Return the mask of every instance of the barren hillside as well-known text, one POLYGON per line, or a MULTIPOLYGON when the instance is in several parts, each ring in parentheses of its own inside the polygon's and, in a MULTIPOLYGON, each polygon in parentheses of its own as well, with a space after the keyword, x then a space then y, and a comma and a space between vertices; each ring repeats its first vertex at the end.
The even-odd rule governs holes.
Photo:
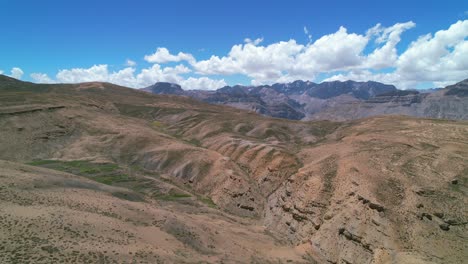
POLYGON ((106 83, 87 83, 72 85, 35 85, 0 76, 0 161, 0 253, 0 262, 34 263, 99 261, 103 263, 139 262, 148 263, 246 263, 461 263, 468 258, 467 230, 468 122, 394 116, 376 117, 348 122, 313 121, 305 122, 268 118, 246 111, 224 106, 210 105, 185 97, 152 94, 106 83))

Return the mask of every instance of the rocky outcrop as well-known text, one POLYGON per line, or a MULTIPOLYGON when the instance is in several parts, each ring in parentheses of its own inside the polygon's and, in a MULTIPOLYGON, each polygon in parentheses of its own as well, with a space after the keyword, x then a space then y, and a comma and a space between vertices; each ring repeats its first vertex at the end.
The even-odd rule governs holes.
POLYGON ((155 84, 142 89, 141 90, 149 92, 156 94, 165 94, 182 95, 184 94, 184 90, 180 87, 182 86, 176 84, 164 82, 159 82, 155 84))

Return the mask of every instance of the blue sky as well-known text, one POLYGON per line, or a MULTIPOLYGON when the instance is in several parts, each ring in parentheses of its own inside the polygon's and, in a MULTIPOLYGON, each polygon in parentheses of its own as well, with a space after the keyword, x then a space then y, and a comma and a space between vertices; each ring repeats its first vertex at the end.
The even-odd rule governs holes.
MULTIPOLYGON (((360 53, 363 58, 385 44, 388 40, 376 41, 389 28, 399 23, 409 23, 398 35, 399 40, 394 45, 397 57, 403 54, 415 40, 430 33, 435 42, 441 42, 433 36, 438 31, 445 30, 450 34, 457 36, 457 40, 440 44, 449 52, 430 59, 441 63, 435 71, 445 70, 447 63, 442 63, 450 54, 464 55, 468 35, 465 23, 449 30, 452 25, 468 20, 468 3, 464 1, 435 1, 424 3, 417 1, 197 1, 38 1, 1 0, 0 25, 2 34, 0 40, 0 71, 27 80, 54 82, 59 81, 85 81, 94 78, 135 87, 142 86, 154 81, 174 81, 183 83, 184 88, 201 88, 212 89, 222 84, 248 84, 271 83, 299 78, 314 81, 353 78, 359 80, 372 79, 396 84, 404 88, 437 86, 449 83, 462 76, 468 77, 468 68, 461 62, 445 76, 421 78, 413 77, 421 73, 398 79, 406 66, 398 59, 385 65, 360 61, 350 57, 348 64, 341 65, 315 58, 322 56, 335 56, 329 51, 315 51, 300 61, 296 59, 321 37, 337 33, 341 27, 346 28, 346 35, 339 39, 347 43, 352 34, 368 36, 367 32, 377 24, 381 24, 380 31, 365 41, 362 50, 351 51, 360 53), (258 64, 254 62, 272 54, 259 48, 277 44, 294 40, 286 49, 271 47, 274 56, 277 52, 287 52, 286 58, 295 57, 289 66, 258 64), (182 52, 193 57, 192 61, 173 57, 149 62, 144 55, 154 54, 158 48, 165 48, 172 56, 182 52), (238 57, 228 55, 234 45, 241 45, 238 57), (47 79, 32 78, 31 74, 47 75, 47 79), (10 71, 17 67, 24 74, 16 75, 10 71), (115 76, 111 75, 128 68, 132 69, 115 76), (220 57, 220 61, 209 60, 213 55, 220 57), (315 66, 307 65, 307 60, 311 60, 315 66), (330 67, 316 66, 329 63, 330 67), (57 76, 60 70, 65 70, 61 76, 57 76), (289 47, 296 51, 288 54, 289 47), (136 77, 146 69, 146 74, 136 77), (246 37, 252 40, 249 45, 246 37)), ((410 54, 407 59, 416 57, 427 61, 424 54, 410 54)), ((357 39, 354 45, 362 45, 357 39)))

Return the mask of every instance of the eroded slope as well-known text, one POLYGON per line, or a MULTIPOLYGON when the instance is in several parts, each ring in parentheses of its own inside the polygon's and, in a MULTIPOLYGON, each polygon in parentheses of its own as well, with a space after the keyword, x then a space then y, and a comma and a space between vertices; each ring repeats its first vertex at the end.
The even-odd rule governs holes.
MULTIPOLYGON (((238 109, 204 104, 187 98, 172 96, 158 96, 105 83, 39 86, 12 82, 0 94, 0 159, 33 164, 78 175, 130 191, 142 200, 124 201, 139 208, 153 206, 151 210, 168 211, 175 216, 195 211, 198 218, 191 216, 180 218, 176 225, 192 226, 198 235, 200 229, 212 236, 227 239, 235 233, 250 234, 252 229, 273 234, 261 237, 256 245, 257 233, 236 239, 237 246, 220 243, 213 252, 206 237, 199 244, 204 245, 186 256, 172 256, 177 247, 157 241, 149 242, 140 237, 133 242, 142 247, 156 246, 167 253, 153 249, 148 251, 162 259, 173 261, 194 259, 215 262, 222 260, 246 262, 255 260, 252 255, 236 256, 248 245, 255 252, 261 252, 263 260, 296 261, 311 261, 310 256, 320 263, 460 263, 467 258, 466 237, 468 213, 465 208, 467 202, 468 126, 467 122, 421 119, 394 116, 378 117, 343 123, 325 122, 303 122, 266 118, 238 109), (77 168, 70 165, 77 162, 96 164, 117 164, 124 174, 106 174, 97 169, 77 168), (226 217, 222 221, 244 217, 237 225, 222 227, 228 230, 217 235, 212 213, 226 217), (280 249, 286 256, 267 257, 269 250, 280 249), (170 204, 159 204, 160 200, 171 200, 170 204)), ((130 196, 94 195, 78 187, 76 195, 95 197, 85 200, 84 204, 130 196)), ((150 220, 154 215, 138 214, 124 216, 129 219, 137 218, 149 225, 143 234, 160 233, 150 220)), ((5 205, 9 213, 5 221, 18 218, 9 201, 5 205)), ((168 227, 162 231, 172 235, 186 232, 168 227)), ((32 171, 27 177, 43 177, 41 172, 32 171)), ((10 171, 4 177, 11 177, 22 173, 10 171)), ((185 248, 192 243, 189 238, 182 243, 185 248)), ((134 230, 134 226, 123 226, 125 230, 134 230)), ((104 245, 110 241, 98 239, 104 245)), ((61 215, 73 214, 69 210, 61 215)))

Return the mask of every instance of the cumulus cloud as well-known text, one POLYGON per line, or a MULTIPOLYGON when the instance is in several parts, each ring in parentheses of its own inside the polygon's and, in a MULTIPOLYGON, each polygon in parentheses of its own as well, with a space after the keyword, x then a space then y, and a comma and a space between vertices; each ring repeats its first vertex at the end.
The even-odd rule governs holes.
MULTIPOLYGON (((335 32, 320 37, 313 41, 307 26, 303 29, 310 42, 302 44, 293 39, 263 45, 263 38, 252 39, 246 38, 243 43, 234 45, 226 55, 214 55, 204 60, 197 60, 192 54, 181 52, 172 55, 167 48, 160 47, 153 53, 143 58, 152 65, 137 72, 134 61, 128 60, 126 68, 116 71, 110 71, 107 65, 98 65, 88 68, 67 69, 59 71, 55 78, 50 78, 45 74, 33 73, 30 77, 39 82, 64 82, 107 81, 131 87, 144 87, 159 81, 179 83, 186 89, 214 89, 227 85, 224 80, 208 78, 213 76, 242 75, 248 77, 253 85, 268 84, 279 82, 290 82, 298 79, 314 81, 323 81, 318 77, 326 74, 331 77, 325 80, 346 80, 351 79, 361 81, 372 80, 396 85, 400 88, 413 88, 419 84, 430 82, 436 85, 446 85, 468 77, 468 40, 468 20, 456 22, 447 29, 419 37, 408 46, 398 50, 397 46, 406 32, 417 25, 412 21, 386 26, 378 24, 362 33, 349 32, 343 25, 335 32), (171 67, 164 67, 160 65, 169 62, 178 62, 181 64, 171 67)), ((23 71, 15 73, 21 75, 23 71)))
POLYGON ((253 40, 249 38, 245 38, 244 41, 244 42, 249 44, 258 45, 262 42, 263 42, 264 38, 258 38, 253 40))
MULTIPOLYGON (((298 79, 313 80, 321 73, 337 73, 328 79, 348 79, 371 80, 393 83, 405 88, 410 88, 421 82, 447 83, 466 78, 468 69, 468 60, 464 60, 468 55, 468 43, 466 39, 468 35, 468 21, 464 20, 451 25, 449 29, 437 32, 434 36, 430 34, 419 38, 400 54, 395 46, 400 43, 402 34, 417 25, 413 22, 398 23, 388 27, 383 27, 380 23, 371 28, 364 34, 350 33, 345 27, 341 27, 334 33, 322 36, 313 42, 303 45, 292 39, 288 41, 282 41, 263 46, 257 44, 250 40, 242 44, 234 45, 226 56, 212 56, 206 60, 198 61, 192 64, 196 72, 205 75, 228 75, 241 74, 250 77, 252 84, 266 84, 276 82, 286 82, 298 79), (391 73, 378 73, 382 69, 390 69, 391 73)), ((308 29, 304 26, 304 34, 309 34, 308 29)))
POLYGON ((55 81, 50 78, 47 74, 41 73, 33 73, 29 75, 33 80, 34 82, 39 83, 54 83, 55 81))
POLYGON ((203 77, 197 78, 190 77, 187 79, 182 81, 180 84, 183 88, 188 89, 192 89, 211 90, 215 90, 222 87, 226 86, 228 84, 223 80, 225 79, 219 80, 217 80, 211 79, 207 77, 203 77))
POLYGON ((21 79, 21 77, 22 77, 24 73, 20 68, 16 67, 15 67, 11 69, 11 72, 10 77, 17 79, 21 79))
POLYGON ((58 82, 69 83, 85 82, 98 81, 106 81, 108 73, 107 65, 95 65, 87 69, 83 68, 79 68, 67 69, 61 70, 57 73, 56 78, 58 82))
POLYGON ((189 68, 184 65, 180 64, 173 67, 163 67, 158 64, 153 64, 151 67, 145 68, 138 72, 132 67, 127 67, 118 71, 111 71, 107 64, 95 65, 89 68, 77 68, 60 70, 56 75, 54 80, 46 74, 42 73, 35 73, 31 74, 31 78, 36 82, 41 83, 74 83, 100 81, 107 82, 129 87, 138 88, 146 87, 157 82, 165 82, 178 83, 185 89, 200 89, 213 90, 227 85, 224 79, 218 80, 205 77, 194 77, 184 78, 182 75, 192 72, 189 68))
POLYGON ((179 74, 189 73, 190 69, 183 65, 178 65, 175 67, 166 67, 162 68, 159 64, 154 64, 149 68, 143 69, 140 73, 136 75, 136 82, 138 86, 143 87, 148 86, 157 82, 167 82, 176 83, 180 84, 183 79, 179 74))
POLYGON ((305 35, 306 35, 308 39, 308 43, 311 43, 312 41, 312 36, 309 32, 308 28, 305 26, 304 26, 303 30, 305 35))
MULTIPOLYGON (((319 73, 368 68, 378 68, 388 67, 396 63, 397 52, 395 46, 400 40, 400 35, 406 30, 414 26, 413 22, 400 23, 388 28, 378 25, 370 30, 364 35, 349 33, 345 27, 340 27, 337 32, 323 36, 314 42, 303 46, 292 39, 288 41, 282 41, 265 46, 259 46, 257 42, 249 40, 244 44, 234 45, 228 55, 223 57, 213 56, 207 60, 199 61, 192 64, 194 68, 198 73, 207 75, 216 74, 226 75, 243 74, 251 78, 253 84, 260 84, 290 81, 300 79, 313 80, 319 73), (364 50, 372 38, 377 38, 377 42, 382 45, 372 53, 364 56, 364 50)), ((304 26, 304 33, 310 37, 308 29, 304 26)))
POLYGON ((393 58, 395 70, 388 73, 376 73, 369 70, 363 71, 351 71, 334 75, 326 80, 345 80, 349 79, 365 81, 371 80, 395 84, 401 89, 414 88, 418 83, 427 82, 431 82, 438 87, 443 87, 447 85, 452 84, 468 77, 468 42, 468 20, 455 22, 446 30, 440 30, 433 35, 429 34, 420 37, 411 43, 407 49, 400 55, 393 58))
POLYGON ((136 62, 130 59, 127 59, 125 65, 129 67, 134 67, 138 64, 136 62))
POLYGON ((468 20, 460 21, 450 26, 447 30, 440 30, 433 35, 429 34, 421 37, 415 41, 411 43, 407 50, 399 57, 397 64, 397 72, 404 80, 418 81, 422 80, 429 81, 456 81, 468 76, 468 41, 468 20))
POLYGON ((265 80, 274 80, 281 77, 284 71, 293 66, 295 60, 295 56, 305 47, 299 44, 294 40, 290 40, 286 42, 282 41, 265 46, 258 46, 251 42, 243 44, 234 45, 228 55, 223 57, 213 56, 207 60, 197 62, 192 65, 197 72, 205 75, 218 74, 223 75, 244 74, 254 79, 265 80))
POLYGON ((191 62, 195 60, 193 56, 191 54, 187 53, 180 52, 176 55, 170 54, 169 50, 167 48, 162 47, 158 48, 157 48, 156 52, 150 55, 145 55, 144 58, 147 62, 154 63, 161 63, 174 62, 187 61, 191 62))
POLYGON ((299 71, 304 72, 325 72, 345 69, 359 66, 362 62, 362 53, 368 42, 368 38, 365 36, 352 33, 348 33, 346 28, 341 27, 338 31, 332 34, 326 35, 320 38, 313 43, 307 46, 297 57, 295 68, 299 71))
POLYGON ((384 28, 379 24, 372 28, 367 32, 368 37, 376 36, 377 37, 375 41, 377 43, 385 43, 384 45, 376 49, 370 54, 368 56, 363 66, 367 68, 379 69, 394 66, 398 58, 396 46, 401 40, 401 34, 405 31, 414 27, 415 27, 415 23, 411 21, 404 23, 398 23, 388 28, 384 28))

